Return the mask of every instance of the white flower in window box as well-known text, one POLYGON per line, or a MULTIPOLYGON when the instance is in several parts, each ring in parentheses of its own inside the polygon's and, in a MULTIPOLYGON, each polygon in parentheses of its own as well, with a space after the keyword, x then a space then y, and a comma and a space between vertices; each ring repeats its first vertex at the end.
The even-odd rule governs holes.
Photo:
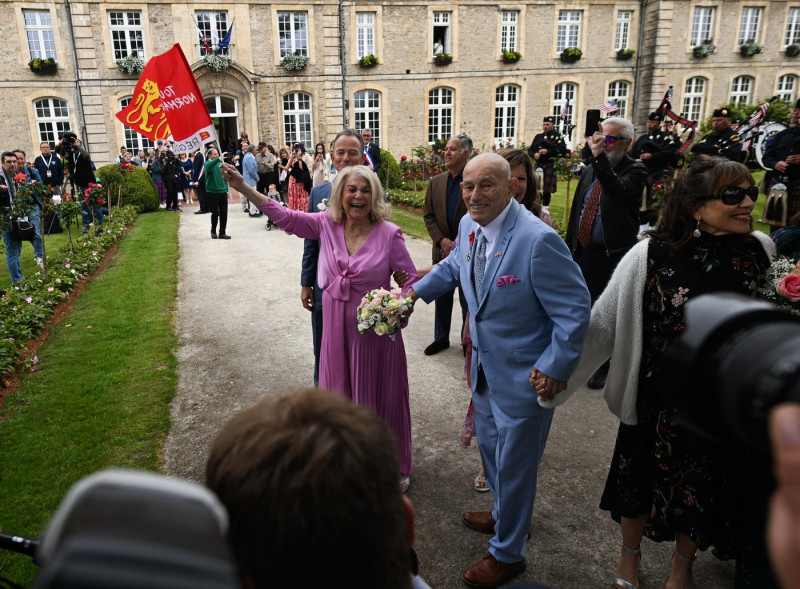
POLYGON ((310 64, 310 60, 307 56, 299 55, 286 55, 282 60, 281 65, 288 71, 296 71, 303 70, 310 64))
POLYGON ((228 55, 213 54, 208 54, 203 57, 204 65, 210 70, 217 72, 223 71, 229 68, 232 63, 232 59, 228 55))

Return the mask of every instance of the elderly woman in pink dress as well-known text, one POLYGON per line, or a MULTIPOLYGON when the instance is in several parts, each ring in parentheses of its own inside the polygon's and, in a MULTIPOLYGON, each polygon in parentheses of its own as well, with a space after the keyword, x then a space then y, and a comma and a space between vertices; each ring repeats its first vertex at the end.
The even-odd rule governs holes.
POLYGON ((233 166, 224 165, 223 175, 227 182, 236 188, 286 232, 304 238, 321 240, 317 279, 323 291, 323 312, 325 320, 320 357, 319 385, 348 397, 358 404, 368 407, 384 419, 395 434, 400 466, 400 485, 404 492, 409 487, 412 468, 411 431, 407 363, 401 332, 397 331, 394 338, 378 335, 371 331, 358 333, 357 308, 364 294, 375 288, 389 288, 392 274, 399 271, 409 274, 404 286, 411 286, 418 278, 399 227, 388 221, 391 211, 375 174, 363 166, 348 167, 337 175, 326 210, 321 213, 308 213, 285 208, 249 187, 233 166))

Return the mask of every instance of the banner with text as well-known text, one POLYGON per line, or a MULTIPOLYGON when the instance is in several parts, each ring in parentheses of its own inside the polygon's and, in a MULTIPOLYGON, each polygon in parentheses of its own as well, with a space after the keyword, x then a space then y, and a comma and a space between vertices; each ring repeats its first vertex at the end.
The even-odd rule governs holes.
POLYGON ((217 140, 216 131, 192 71, 179 44, 175 44, 172 49, 149 60, 140 77, 128 106, 116 115, 120 122, 153 141, 166 140, 173 142, 175 153, 182 153, 200 149, 205 143, 217 140))

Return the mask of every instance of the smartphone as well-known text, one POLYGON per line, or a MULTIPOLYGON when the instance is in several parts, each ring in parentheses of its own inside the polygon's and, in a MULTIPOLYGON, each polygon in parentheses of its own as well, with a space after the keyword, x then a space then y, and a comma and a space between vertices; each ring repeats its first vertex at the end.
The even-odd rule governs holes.
POLYGON ((598 109, 589 109, 586 113, 586 124, 585 128, 584 137, 588 137, 592 135, 599 130, 598 124, 601 120, 601 111, 598 109))

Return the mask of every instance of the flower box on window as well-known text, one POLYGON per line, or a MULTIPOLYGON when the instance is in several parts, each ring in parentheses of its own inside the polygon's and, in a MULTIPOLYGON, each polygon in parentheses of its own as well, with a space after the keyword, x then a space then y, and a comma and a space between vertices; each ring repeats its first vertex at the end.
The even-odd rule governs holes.
POLYGON ((744 57, 750 57, 757 54, 761 53, 763 49, 763 45, 759 44, 752 40, 748 40, 748 41, 739 46, 740 55, 744 57))
POLYGON ((786 47, 785 51, 786 55, 790 57, 794 57, 800 55, 800 44, 796 43, 790 45, 786 47))
POLYGON ((32 59, 28 64, 32 72, 42 74, 53 74, 57 72, 57 63, 54 58, 50 57, 45 59, 37 58, 32 59))
POLYGON ((206 54, 203 58, 204 64, 210 71, 220 72, 229 68, 232 63, 232 60, 229 56, 220 54, 206 54))
POLYGON ((618 60, 629 60, 635 55, 635 50, 625 48, 627 49, 621 49, 617 51, 616 56, 618 60))
POLYGON ((561 61, 565 63, 572 63, 576 62, 581 59, 582 55, 582 51, 576 47, 568 47, 561 52, 560 57, 561 61))
POLYGON ((131 75, 140 74, 146 65, 144 60, 134 55, 130 55, 123 58, 116 60, 116 66, 119 72, 131 75))
POLYGON ((381 64, 379 60, 375 55, 370 54, 365 56, 360 59, 358 63, 359 67, 366 69, 374 67, 381 64))
POLYGON ((512 64, 518 62, 522 57, 522 53, 515 51, 506 51, 502 53, 502 59, 503 63, 508 64, 512 64))
POLYGON ((310 60, 307 56, 299 55, 286 55, 282 60, 281 65, 288 71, 298 71, 303 70, 310 64, 310 60))
POLYGON ((451 54, 445 53, 439 53, 434 56, 434 64, 439 66, 443 66, 448 65, 452 62, 453 58, 451 54))
POLYGON ((705 58, 715 53, 716 48, 711 39, 707 39, 701 44, 696 46, 692 48, 693 57, 700 59, 705 58))

